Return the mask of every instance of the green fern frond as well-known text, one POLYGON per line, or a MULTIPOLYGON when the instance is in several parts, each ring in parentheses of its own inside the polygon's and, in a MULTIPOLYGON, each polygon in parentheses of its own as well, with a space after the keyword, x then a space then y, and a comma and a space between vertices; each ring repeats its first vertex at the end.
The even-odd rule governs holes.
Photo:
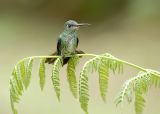
POLYGON ((86 62, 85 65, 84 65, 82 70, 80 74, 79 89, 79 101, 81 105, 81 107, 84 111, 86 114, 88 114, 88 110, 89 94, 88 79, 89 72, 97 71, 98 69, 98 65, 100 61, 100 57, 98 56, 96 57, 95 57, 86 62))
POLYGON ((84 113, 88 113, 88 104, 89 100, 88 83, 88 76, 91 71, 98 71, 99 73, 99 85, 101 96, 104 102, 106 101, 106 94, 108 86, 109 69, 110 69, 114 72, 116 71, 121 72, 123 69, 123 64, 121 62, 117 61, 117 59, 109 54, 105 53, 107 54, 100 55, 93 58, 86 62, 80 74, 79 91, 79 99, 81 106, 81 108, 86 112, 84 113))
POLYGON ((108 88, 108 84, 109 72, 108 61, 106 61, 106 60, 102 58, 100 62, 98 71, 99 73, 99 84, 101 96, 103 101, 106 102, 106 93, 108 88))
POLYGON ((125 99, 129 101, 127 102, 131 102, 132 101, 132 97, 133 89, 132 91, 133 87, 132 88, 133 84, 132 81, 133 79, 126 81, 122 87, 122 88, 119 94, 115 100, 116 106, 124 101, 125 99))
POLYGON ((21 94, 22 95, 24 88, 27 88, 29 84, 30 80, 31 73, 33 60, 31 57, 28 62, 28 64, 26 67, 25 60, 20 61, 14 68, 12 72, 12 77, 10 79, 10 94, 11 106, 14 114, 17 114, 18 113, 16 109, 15 108, 14 103, 18 103, 20 99, 21 94))
POLYGON ((152 75, 152 83, 157 89, 157 87, 160 88, 160 78, 159 78, 156 76, 152 75))
POLYGON ((122 72, 123 74, 123 64, 121 62, 117 61, 117 59, 113 56, 107 53, 104 54, 99 56, 99 59, 100 61, 98 65, 99 79, 100 90, 101 96, 104 102, 106 102, 106 94, 108 87, 109 74, 109 70, 112 70, 114 74, 117 70, 119 74, 120 73, 122 72))
POLYGON ((27 69, 26 68, 25 61, 21 61, 19 64, 20 69, 21 77, 23 84, 25 87, 26 88, 27 88, 27 84, 26 79, 27 81, 26 76, 26 71, 27 69))
POLYGON ((123 63, 121 62, 116 58, 110 54, 106 53, 101 56, 104 60, 105 58, 105 61, 109 63, 107 63, 109 68, 109 69, 113 71, 114 75, 116 71, 120 74, 121 73, 123 73, 123 63))
POLYGON ((145 100, 141 93, 135 92, 135 101, 134 106, 135 104, 135 110, 136 114, 142 114, 144 106, 145 106, 145 100))
POLYGON ((140 72, 137 77, 137 78, 134 83, 135 98, 135 103, 134 101, 135 106, 135 110, 136 114, 142 114, 145 104, 145 100, 143 96, 144 93, 146 93, 151 85, 151 80, 149 71, 148 73, 146 72, 140 72))
POLYGON ((43 58, 40 60, 39 73, 39 78, 40 80, 39 81, 41 90, 43 90, 45 83, 45 60, 47 59, 43 58))
POLYGON ((88 70, 86 71, 90 72, 94 72, 98 71, 99 67, 99 64, 101 60, 101 57, 99 56, 97 56, 93 58, 86 62, 84 66, 82 67, 84 68, 86 66, 88 70))
POLYGON ((151 75, 151 81, 152 85, 154 85, 156 87, 160 88, 160 73, 156 71, 148 69, 152 72, 153 72, 151 75))
POLYGON ((23 88, 23 84, 21 78, 20 72, 18 67, 16 65, 12 73, 13 78, 11 79, 14 80, 14 81, 17 86, 17 91, 19 95, 22 95, 23 88))
POLYGON ((68 62, 67 71, 67 77, 70 89, 74 97, 77 98, 77 86, 76 73, 75 75, 76 71, 76 65, 77 65, 79 61, 79 57, 77 56, 73 56, 75 57, 71 57, 68 62))
POLYGON ((33 64, 33 58, 31 58, 33 57, 29 58, 28 63, 26 69, 26 87, 27 89, 30 83, 31 76, 33 64))
MULTIPOLYGON (((145 103, 144 94, 148 92, 149 88, 153 85, 156 87, 160 87, 160 72, 148 69, 145 69, 137 65, 128 62, 123 60, 118 59, 111 55, 106 53, 106 54, 101 55, 89 54, 79 54, 69 60, 67 68, 67 76, 69 84, 70 89, 74 97, 77 97, 77 84, 75 72, 76 66, 78 62, 79 57, 84 56, 90 56, 94 57, 86 62, 83 67, 82 71, 80 72, 79 87, 79 101, 81 105, 81 107, 84 111, 87 114, 88 114, 89 92, 89 84, 88 86, 89 73, 95 71, 99 73, 99 83, 100 93, 103 100, 104 101, 106 101, 106 94, 108 87, 109 73, 110 69, 114 73, 123 73, 123 64, 125 64, 138 69, 140 72, 134 77, 126 81, 121 90, 117 98, 116 99, 116 103, 117 105, 121 103, 125 100, 129 102, 131 102, 133 98, 134 97, 135 97, 134 101, 135 109, 136 114, 141 114, 145 105, 145 103)), ((52 72, 52 81, 58 100, 60 100, 60 79, 59 77, 60 69, 62 66, 62 58, 59 56, 33 56, 35 57, 25 58, 18 63, 14 68, 10 80, 10 97, 12 110, 14 114, 18 113, 14 105, 19 102, 20 98, 23 93, 25 87, 27 89, 30 83, 31 74, 33 62, 33 59, 37 58, 41 58, 40 66, 39 70, 40 84, 41 89, 45 88, 44 87, 45 81, 45 58, 57 58, 53 65, 52 72)))
MULTIPOLYGON (((134 96, 131 94, 129 94, 134 92, 135 94, 135 100, 134 102, 135 106, 135 110, 136 114, 142 114, 144 106, 145 106, 145 100, 143 96, 143 94, 145 94, 147 92, 151 85, 153 85, 152 81, 153 77, 153 73, 154 74, 151 70, 146 70, 146 72, 142 71, 139 72, 137 76, 130 79, 126 81, 121 91, 116 100, 116 103, 117 105, 124 101, 124 98, 130 98, 130 99, 134 96)), ((156 77, 160 79, 160 77, 156 77)), ((129 100, 128 102, 130 102, 129 100)))
POLYGON ((140 72, 137 77, 138 77, 136 81, 135 82, 135 90, 137 93, 137 91, 142 93, 146 93, 151 85, 151 77, 150 72, 140 72))
POLYGON ((14 103, 18 103, 20 99, 20 97, 22 94, 23 90, 23 86, 22 81, 20 75, 19 69, 18 69, 16 65, 14 69, 13 68, 12 76, 10 80, 10 98, 12 110, 14 114, 17 114, 17 111, 14 106, 14 103))
POLYGON ((88 72, 86 67, 83 71, 82 73, 81 71, 80 77, 81 75, 80 79, 79 92, 79 99, 81 106, 81 107, 84 111, 86 114, 88 114, 88 106, 89 98, 89 94, 88 90, 89 92, 88 85, 88 72))
POLYGON ((143 94, 144 90, 146 93, 147 88, 146 90, 147 86, 148 85, 144 82, 141 81, 145 79, 141 78, 140 80, 140 78, 136 80, 135 83, 135 100, 134 104, 135 106, 135 110, 136 114, 142 114, 144 106, 145 106, 145 100, 142 94, 143 94))
POLYGON ((60 82, 59 75, 60 69, 62 66, 62 60, 61 59, 63 58, 59 57, 61 58, 57 58, 53 65, 52 70, 52 81, 54 88, 54 89, 56 93, 56 95, 59 101, 60 101, 60 82))
POLYGON ((14 79, 11 79, 10 82, 10 95, 12 99, 12 101, 18 103, 20 99, 19 96, 20 96, 19 92, 20 94, 19 90, 20 91, 17 84, 14 79))

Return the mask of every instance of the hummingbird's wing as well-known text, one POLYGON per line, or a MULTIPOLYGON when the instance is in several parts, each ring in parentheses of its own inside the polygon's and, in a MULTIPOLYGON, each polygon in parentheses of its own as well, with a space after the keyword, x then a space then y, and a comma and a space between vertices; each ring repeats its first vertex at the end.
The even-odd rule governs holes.
POLYGON ((77 36, 77 48, 79 43, 79 38, 77 36))
POLYGON ((57 47, 57 54, 60 55, 61 55, 61 38, 58 38, 57 47))
MULTIPOLYGON (((50 56, 54 56, 61 55, 61 50, 60 52, 61 48, 61 38, 58 38, 57 47, 57 51, 50 55, 50 56)), ((45 62, 49 64, 55 63, 53 62, 57 59, 53 58, 47 58, 45 62)))

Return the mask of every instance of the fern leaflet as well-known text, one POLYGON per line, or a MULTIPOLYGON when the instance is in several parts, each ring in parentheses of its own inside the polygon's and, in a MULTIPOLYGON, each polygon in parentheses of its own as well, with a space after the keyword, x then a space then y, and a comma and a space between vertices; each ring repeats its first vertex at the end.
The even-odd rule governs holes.
POLYGON ((21 61, 19 64, 20 70, 21 75, 23 84, 25 87, 26 89, 27 87, 27 82, 26 79, 27 81, 26 75, 26 71, 27 69, 26 68, 25 61, 21 61))
POLYGON ((67 77, 70 89, 74 97, 77 98, 77 83, 76 76, 75 71, 76 73, 75 69, 76 71, 76 65, 77 65, 79 61, 79 57, 78 56, 74 56, 70 58, 68 62, 67 71, 67 77))
POLYGON ((105 59, 102 58, 100 63, 99 66, 98 73, 99 71, 99 84, 101 96, 103 101, 106 102, 106 94, 108 87, 108 83, 109 73, 109 69, 108 64, 105 59))
POLYGON ((143 111, 143 109, 145 105, 145 100, 142 94, 143 93, 142 89, 144 88, 140 87, 141 85, 140 79, 139 81, 138 79, 135 83, 135 100, 134 104, 135 106, 135 110, 136 114, 141 114, 143 111))
POLYGON ((33 63, 33 58, 29 58, 28 63, 26 69, 26 87, 27 89, 30 83, 31 76, 33 63))
POLYGON ((40 80, 39 81, 41 90, 43 90, 45 83, 45 60, 47 59, 43 58, 40 60, 39 72, 39 76, 40 80))
POLYGON ((17 84, 17 91, 19 95, 22 95, 23 87, 23 86, 20 73, 19 70, 19 69, 16 65, 12 73, 12 74, 14 77, 13 81, 14 79, 15 81, 16 86, 17 84))
POLYGON ((151 81, 152 85, 154 85, 156 87, 160 88, 160 73, 156 71, 148 69, 149 70, 154 73, 151 74, 151 81))
POLYGON ((96 58, 91 59, 84 64, 86 65, 84 65, 82 70, 80 74, 79 90, 79 101, 81 105, 81 107, 84 111, 86 114, 88 114, 88 110, 89 94, 88 79, 89 72, 95 70, 99 69, 98 68, 97 62, 98 64, 100 59, 99 57, 94 57, 96 58))
POLYGON ((53 65, 52 70, 52 81, 54 88, 55 91, 58 99, 60 102, 60 82, 59 75, 60 69, 62 66, 62 60, 61 59, 63 58, 57 58, 53 65))
POLYGON ((14 104, 19 102, 20 98, 21 94, 22 95, 24 88, 27 88, 30 82, 30 79, 32 67, 33 60, 31 57, 28 62, 28 63, 27 67, 25 64, 25 60, 20 61, 14 68, 12 72, 12 77, 10 79, 10 97, 12 110, 14 114, 18 114, 17 110, 15 108, 14 104))

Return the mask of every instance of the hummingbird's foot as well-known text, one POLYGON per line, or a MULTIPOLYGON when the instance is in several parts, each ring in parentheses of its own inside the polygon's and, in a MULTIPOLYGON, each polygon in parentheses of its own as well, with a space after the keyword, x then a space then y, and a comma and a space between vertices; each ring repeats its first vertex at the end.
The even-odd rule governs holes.
MULTIPOLYGON (((86 53, 80 50, 76 50, 76 54, 84 54, 86 53)), ((83 56, 78 56, 81 58, 83 56)))

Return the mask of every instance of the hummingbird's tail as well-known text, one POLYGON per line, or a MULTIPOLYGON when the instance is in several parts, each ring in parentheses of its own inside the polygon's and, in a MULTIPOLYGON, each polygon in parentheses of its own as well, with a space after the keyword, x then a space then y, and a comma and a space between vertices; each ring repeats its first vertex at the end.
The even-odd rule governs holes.
MULTIPOLYGON (((47 58, 45 62, 45 63, 52 64, 53 64, 56 59, 57 58, 47 58)), ((68 62, 70 58, 71 57, 63 57, 63 66, 68 63, 68 62)), ((84 52, 80 50, 76 50, 76 54, 84 54, 84 52)), ((57 56, 57 52, 54 52, 54 53, 49 56, 57 56)), ((80 57, 81 59, 81 56, 80 57)))

